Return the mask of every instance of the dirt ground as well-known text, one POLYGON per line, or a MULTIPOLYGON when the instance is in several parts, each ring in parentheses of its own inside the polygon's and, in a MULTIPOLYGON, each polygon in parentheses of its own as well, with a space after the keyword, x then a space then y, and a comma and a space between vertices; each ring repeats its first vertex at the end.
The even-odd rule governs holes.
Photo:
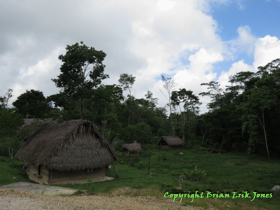
POLYGON ((98 209, 102 210, 104 209, 108 210, 113 209, 135 209, 140 210, 165 209, 198 210, 204 208, 189 206, 183 206, 182 203, 176 201, 172 202, 171 198, 143 196, 146 192, 127 188, 118 189, 110 194, 86 195, 87 194, 79 195, 75 195, 67 196, 65 192, 71 194, 77 190, 45 185, 38 186, 38 184, 26 183, 20 182, 22 183, 16 183, 4 186, 0 186, 0 198, 1 210, 15 210, 13 209, 25 210, 58 209, 68 210, 89 209, 98 209), (130 196, 123 196, 127 194, 128 191, 130 196), (59 193, 65 196, 58 196, 59 193), (135 195, 141 195, 136 197, 135 195))
POLYGON ((59 209, 64 210, 92 209, 107 210, 114 210, 119 209, 132 210, 153 210, 170 209, 193 210, 198 210, 203 208, 188 206, 184 206, 180 203, 175 201, 174 203, 169 199, 151 197, 145 196, 133 197, 125 196, 103 195, 99 195, 65 196, 57 196, 32 194, 24 192, 7 190, 8 189, 0 189, 0 196, 1 210, 40 210, 42 209, 55 210, 59 209))
POLYGON ((62 195, 60 194, 66 195, 70 195, 74 194, 77 190, 78 189, 73 189, 61 187, 46 185, 37 184, 24 182, 18 182, 16 183, 5 185, 0 186, 0 189, 5 189, 15 191, 26 192, 31 194, 50 195, 62 195))

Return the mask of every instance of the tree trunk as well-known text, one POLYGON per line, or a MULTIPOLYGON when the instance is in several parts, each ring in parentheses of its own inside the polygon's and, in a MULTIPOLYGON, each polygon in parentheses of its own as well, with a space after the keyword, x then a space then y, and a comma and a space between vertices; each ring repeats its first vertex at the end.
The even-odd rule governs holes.
POLYGON ((261 111, 262 109, 262 122, 258 114, 252 110, 250 111, 254 112, 254 113, 257 117, 259 120, 261 126, 262 126, 264 134, 266 147, 268 159, 269 162, 269 150, 267 141, 267 137, 265 125, 264 110, 262 107, 261 111))
POLYGON ((262 116, 263 124, 262 125, 264 133, 265 139, 266 148, 267 152, 268 160, 269 162, 269 152, 267 140, 267 137, 265 125, 264 112, 263 108, 262 110, 262 116))
POLYGON ((102 120, 101 124, 102 122, 102 134, 104 137, 105 134, 105 129, 106 131, 105 127, 106 129, 107 120, 102 120))
POLYGON ((185 128, 184 130, 185 126, 185 113, 184 113, 181 112, 180 103, 178 106, 180 111, 181 121, 181 125, 183 137, 183 141, 185 142, 185 128), (184 114, 184 118, 183 115, 183 113, 184 114))
POLYGON ((174 129, 173 120, 172 116, 171 107, 170 94, 169 96, 169 102, 170 114, 171 124, 172 128, 173 136, 175 136, 174 129))
POLYGON ((80 118, 83 119, 83 108, 84 110, 83 103, 83 97, 81 97, 80 100, 81 111, 80 114, 80 118))
POLYGON ((159 114, 162 122, 163 124, 164 129, 166 129, 165 126, 164 121, 161 115, 159 114))
POLYGON ((207 129, 206 127, 204 132, 203 133, 203 129, 200 128, 201 134, 202 132, 202 138, 203 136, 202 142, 204 142, 205 137, 207 129))

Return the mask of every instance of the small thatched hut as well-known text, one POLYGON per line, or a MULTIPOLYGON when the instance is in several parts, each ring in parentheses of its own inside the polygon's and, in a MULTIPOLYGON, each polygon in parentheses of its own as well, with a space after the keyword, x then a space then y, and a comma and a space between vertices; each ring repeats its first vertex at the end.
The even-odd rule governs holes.
POLYGON ((52 184, 65 183, 78 183, 87 182, 88 178, 92 179, 105 177, 105 168, 118 158, 117 157, 116 153, 105 138, 97 132, 96 126, 91 122, 83 120, 73 120, 59 124, 49 124, 41 128, 33 134, 16 154, 17 158, 25 162, 26 166, 23 168, 28 171, 29 178, 40 183, 52 184))
POLYGON ((161 136, 159 140, 157 141, 157 145, 159 145, 159 148, 162 149, 175 149, 182 148, 182 147, 184 143, 184 141, 178 137, 176 136, 161 136))
POLYGON ((128 144, 123 144, 123 150, 127 151, 128 152, 124 155, 130 156, 137 155, 139 155, 139 153, 140 153, 142 149, 140 143, 138 143, 135 141, 134 143, 128 144))

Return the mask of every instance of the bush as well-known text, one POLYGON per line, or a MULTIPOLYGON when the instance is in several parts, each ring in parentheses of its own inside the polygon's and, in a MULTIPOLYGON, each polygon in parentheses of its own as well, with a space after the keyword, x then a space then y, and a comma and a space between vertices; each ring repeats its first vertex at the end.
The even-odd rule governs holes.
POLYGON ((21 115, 15 112, 17 110, 13 109, 3 109, 5 110, 0 110, 0 137, 7 136, 15 135, 15 134, 17 131, 24 123, 23 119, 21 115))
POLYGON ((145 161, 141 161, 137 163, 136 162, 135 167, 137 167, 138 169, 147 168, 147 163, 145 161))
POLYGON ((194 181, 200 181, 204 179, 206 175, 206 172, 202 170, 198 170, 196 165, 194 169, 195 170, 186 170, 185 169, 184 174, 187 180, 194 181))
POLYGON ((13 149, 13 156, 14 156, 21 146, 20 142, 17 138, 16 136, 4 136, 6 137, 1 137, 0 144, 0 156, 9 156, 9 149, 13 149))
POLYGON ((138 123, 134 125, 130 125, 123 129, 122 130, 121 135, 124 140, 128 143, 131 143, 132 140, 136 140, 140 143, 145 143, 150 142, 150 141, 152 134, 151 127, 147 124, 143 122, 142 123, 138 123))

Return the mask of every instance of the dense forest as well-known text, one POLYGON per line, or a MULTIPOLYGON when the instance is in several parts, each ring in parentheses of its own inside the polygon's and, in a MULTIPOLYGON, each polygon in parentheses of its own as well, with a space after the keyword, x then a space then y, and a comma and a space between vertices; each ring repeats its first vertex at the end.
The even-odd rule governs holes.
POLYGON ((144 98, 137 98, 133 96, 133 85, 137 78, 130 74, 121 74, 117 84, 106 85, 102 84, 103 80, 110 77, 105 72, 105 66, 103 62, 106 56, 104 52, 96 50, 92 47, 87 46, 81 42, 67 47, 65 55, 58 56, 62 63, 59 75, 52 80, 55 86, 60 88, 60 92, 47 97, 39 90, 28 90, 17 98, 13 103, 14 108, 8 108, 8 101, 13 96, 10 88, 5 95, 0 97, 0 155, 9 155, 11 148, 16 152, 23 138, 27 135, 24 129, 19 129, 23 124, 23 118, 52 118, 60 122, 75 119, 85 119, 94 122, 111 143, 117 145, 124 142, 130 143, 135 140, 141 143, 155 143, 160 136, 178 136, 184 140, 186 147, 211 148, 221 152, 243 152, 267 155, 267 157, 278 155, 280 150, 280 107, 280 59, 276 59, 265 66, 259 67, 257 72, 239 72, 228 80, 231 85, 222 90, 219 83, 213 81, 201 84, 207 87, 209 91, 200 93, 201 96, 211 96, 211 101, 208 105, 209 112, 199 115, 199 97, 190 90, 182 89, 176 90, 173 79, 162 76, 164 86, 163 93, 169 101, 165 107, 157 107, 158 99, 154 97, 152 92, 148 90, 144 98), (129 93, 126 97, 123 93, 127 89, 129 93))

